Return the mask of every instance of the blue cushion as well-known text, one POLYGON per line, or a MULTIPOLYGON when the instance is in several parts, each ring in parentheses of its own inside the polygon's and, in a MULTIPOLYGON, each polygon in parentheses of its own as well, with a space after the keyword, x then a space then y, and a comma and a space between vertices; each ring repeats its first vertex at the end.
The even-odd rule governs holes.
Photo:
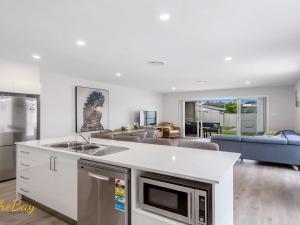
POLYGON ((285 131, 283 132, 286 138, 289 145, 299 145, 300 147, 300 135, 293 131, 285 131))
POLYGON ((257 143, 274 144, 279 144, 286 145, 287 143, 287 139, 282 137, 274 136, 275 137, 261 136, 243 136, 242 138, 242 142, 250 142, 257 143))
POLYGON ((241 140, 241 136, 237 135, 212 135, 211 138, 211 140, 219 140, 232 141, 236 141, 240 142, 241 140))
POLYGON ((296 134, 296 132, 292 130, 283 130, 281 133, 285 135, 285 136, 288 135, 296 134))

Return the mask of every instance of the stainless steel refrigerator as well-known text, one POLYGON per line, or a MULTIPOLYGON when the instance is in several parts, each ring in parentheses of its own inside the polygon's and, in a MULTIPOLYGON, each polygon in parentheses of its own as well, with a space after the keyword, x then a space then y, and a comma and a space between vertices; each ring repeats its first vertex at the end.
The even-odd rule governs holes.
POLYGON ((16 177, 16 150, 15 143, 23 141, 39 139, 39 97, 32 95, 11 94, 5 93, 0 93, 0 182, 5 180, 12 179, 16 177))

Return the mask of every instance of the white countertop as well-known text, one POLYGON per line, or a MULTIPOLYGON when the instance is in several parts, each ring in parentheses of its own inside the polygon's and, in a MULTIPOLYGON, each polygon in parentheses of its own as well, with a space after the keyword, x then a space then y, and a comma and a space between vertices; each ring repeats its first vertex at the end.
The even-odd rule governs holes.
MULTIPOLYGON (((17 143, 17 145, 37 148, 44 150, 62 152, 68 154, 77 155, 83 158, 101 162, 108 163, 125 167, 164 174, 200 181, 211 183, 220 183, 224 174, 232 167, 239 158, 240 154, 236 153, 203 150, 170 146, 155 145, 149 144, 126 142, 121 141, 98 139, 92 139, 92 143, 96 143, 106 145, 111 145, 131 148, 129 150, 105 156, 92 156, 43 146, 48 144, 74 140, 74 136, 70 137, 23 142, 17 143)), ((79 137, 77 141, 82 141, 79 137)))

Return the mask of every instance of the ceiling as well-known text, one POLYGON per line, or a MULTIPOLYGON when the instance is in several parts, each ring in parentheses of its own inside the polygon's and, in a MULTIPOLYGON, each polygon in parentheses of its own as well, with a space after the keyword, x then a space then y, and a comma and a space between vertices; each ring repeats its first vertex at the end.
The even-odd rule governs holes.
POLYGON ((292 85, 300 75, 300 0, 253 0, 249 1, 233 0, 81 0, 0 0, 0 57, 28 63, 38 63, 43 71, 112 83, 162 92, 173 92, 172 87, 176 87, 176 91, 237 88, 235 87, 292 85), (165 62, 165 66, 153 66, 146 62, 156 60, 165 62), (161 21, 159 18, 162 13, 168 13, 170 17, 169 21, 161 21), (83 48, 75 44, 77 38, 87 42, 83 48), (40 54, 41 60, 32 59, 32 54, 40 54), (232 57, 233 61, 225 61, 224 57, 232 57), (116 72, 122 73, 121 77, 114 76, 116 72), (195 81, 206 81, 205 85, 195 81), (244 84, 248 80, 252 84, 244 84))

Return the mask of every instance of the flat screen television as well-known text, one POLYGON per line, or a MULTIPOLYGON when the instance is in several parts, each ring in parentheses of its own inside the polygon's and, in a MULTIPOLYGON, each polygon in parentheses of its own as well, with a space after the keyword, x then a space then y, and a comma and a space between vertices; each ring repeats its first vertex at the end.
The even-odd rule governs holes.
POLYGON ((157 125, 157 111, 140 111, 140 124, 139 124, 141 127, 146 126, 153 126, 157 125))

